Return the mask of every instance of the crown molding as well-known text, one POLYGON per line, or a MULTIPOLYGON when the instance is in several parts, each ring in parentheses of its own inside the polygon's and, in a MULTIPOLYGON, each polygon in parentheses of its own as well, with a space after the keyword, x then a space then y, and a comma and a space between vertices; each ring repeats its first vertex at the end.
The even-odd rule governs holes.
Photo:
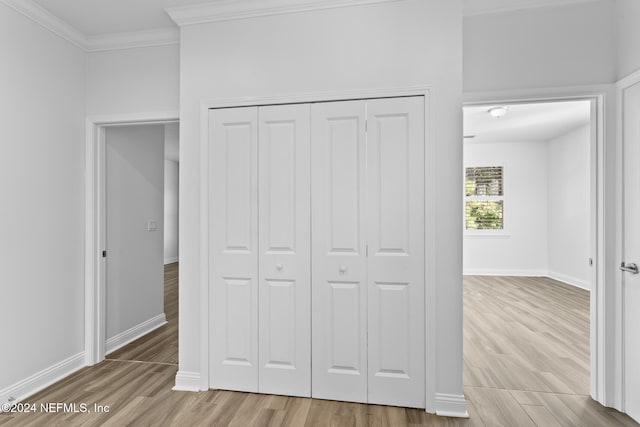
POLYGON ((64 39, 79 48, 85 50, 85 39, 84 35, 73 27, 30 0, 0 0, 0 2, 8 6, 46 29, 64 39))
POLYGON ((165 9, 172 19, 180 26, 244 19, 257 17, 315 11, 329 9, 405 1, 403 0, 221 0, 216 2, 169 8, 165 9))
POLYGON ((144 31, 117 33, 94 36, 87 36, 43 8, 31 0, 0 0, 0 4, 4 4, 46 29, 86 52, 94 52, 166 45, 179 43, 179 28, 166 28, 144 31))
POLYGON ((564 0, 560 1, 556 0, 544 0, 534 4, 522 5, 516 5, 481 8, 475 10, 463 7, 463 16, 466 17, 492 14, 496 14, 537 9, 550 8, 554 8, 579 4, 597 2, 603 0, 564 0))
POLYGON ((179 43, 179 28, 161 28, 161 29, 133 32, 126 32, 86 37, 85 50, 88 52, 95 52, 137 48, 159 46, 174 44, 179 43))

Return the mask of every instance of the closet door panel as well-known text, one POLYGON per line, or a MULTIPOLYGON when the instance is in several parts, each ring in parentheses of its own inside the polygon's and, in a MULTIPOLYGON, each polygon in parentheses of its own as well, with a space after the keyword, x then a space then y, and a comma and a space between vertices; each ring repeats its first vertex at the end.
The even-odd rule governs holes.
POLYGON ((311 390, 310 233, 310 152, 310 107, 307 103, 294 105, 268 106, 259 108, 259 249, 259 391, 264 393, 310 397, 311 390))
POLYGON ((258 281, 257 137, 257 107, 228 109, 210 110, 209 117, 210 138, 209 144, 211 172, 210 177, 210 274, 211 298, 210 381, 212 388, 247 391, 258 391, 258 325, 257 321, 258 281))
POLYGON ((368 133, 367 138, 367 232, 369 248, 368 265, 368 319, 369 366, 368 403, 425 408, 424 317, 424 102, 422 97, 370 100, 367 104, 368 133))
POLYGON ((367 401, 367 369, 366 250, 364 212, 366 171, 364 165, 366 149, 365 132, 365 101, 348 101, 313 104, 312 109, 312 249, 313 300, 312 319, 313 354, 312 397, 361 402, 367 401))

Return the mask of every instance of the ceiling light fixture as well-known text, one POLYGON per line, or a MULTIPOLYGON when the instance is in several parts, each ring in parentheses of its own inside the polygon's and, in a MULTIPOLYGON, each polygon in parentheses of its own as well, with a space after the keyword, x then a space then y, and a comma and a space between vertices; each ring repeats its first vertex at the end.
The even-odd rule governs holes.
POLYGON ((506 115, 508 111, 508 108, 503 106, 499 106, 497 107, 493 107, 488 110, 488 112, 492 117, 496 118, 500 118, 506 115))

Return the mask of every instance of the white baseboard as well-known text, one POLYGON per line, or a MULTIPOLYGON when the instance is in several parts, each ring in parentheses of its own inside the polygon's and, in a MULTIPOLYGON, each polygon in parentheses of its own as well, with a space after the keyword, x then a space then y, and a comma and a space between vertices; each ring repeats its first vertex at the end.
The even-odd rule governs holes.
POLYGON ((111 338, 107 339, 106 344, 105 354, 109 354, 118 349, 130 343, 167 323, 165 313, 162 313, 137 325, 111 338))
POLYGON ((465 275, 488 276, 509 276, 532 277, 547 277, 548 272, 543 270, 537 270, 503 269, 464 269, 463 274, 465 275))
POLYGON ((11 398, 13 403, 19 402, 31 396, 41 390, 79 370, 85 366, 85 355, 83 351, 43 370, 34 374, 27 378, 1 390, 0 391, 0 404, 7 403, 11 398))
POLYGON ((171 390, 177 391, 200 392, 200 373, 196 372, 192 372, 178 371, 176 375, 175 381, 175 385, 171 390))
POLYGON ((549 278, 565 283, 572 286, 580 288, 585 290, 590 291, 590 287, 589 282, 570 276, 561 273, 553 272, 549 272, 548 275, 549 278))
POLYGON ((463 274, 465 275, 482 276, 503 276, 526 277, 547 277, 567 284, 576 287, 589 291, 591 290, 588 282, 583 280, 560 273, 541 270, 521 270, 499 269, 464 269, 463 274))
POLYGON ((470 418, 467 409, 467 403, 464 395, 456 395, 440 393, 436 393, 435 402, 436 414, 440 416, 463 418, 470 418))
POLYGON ((175 263, 179 261, 179 258, 177 257, 172 258, 164 259, 164 265, 175 263))

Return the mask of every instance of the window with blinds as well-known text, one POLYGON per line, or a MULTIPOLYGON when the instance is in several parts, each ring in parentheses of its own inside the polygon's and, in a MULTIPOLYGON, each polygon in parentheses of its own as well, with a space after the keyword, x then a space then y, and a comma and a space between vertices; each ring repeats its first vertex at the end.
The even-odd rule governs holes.
POLYGON ((504 171, 502 166, 492 166, 488 167, 469 167, 465 169, 465 222, 467 230, 504 230, 503 218, 504 210, 504 194, 503 187, 504 183, 503 174, 504 171))

